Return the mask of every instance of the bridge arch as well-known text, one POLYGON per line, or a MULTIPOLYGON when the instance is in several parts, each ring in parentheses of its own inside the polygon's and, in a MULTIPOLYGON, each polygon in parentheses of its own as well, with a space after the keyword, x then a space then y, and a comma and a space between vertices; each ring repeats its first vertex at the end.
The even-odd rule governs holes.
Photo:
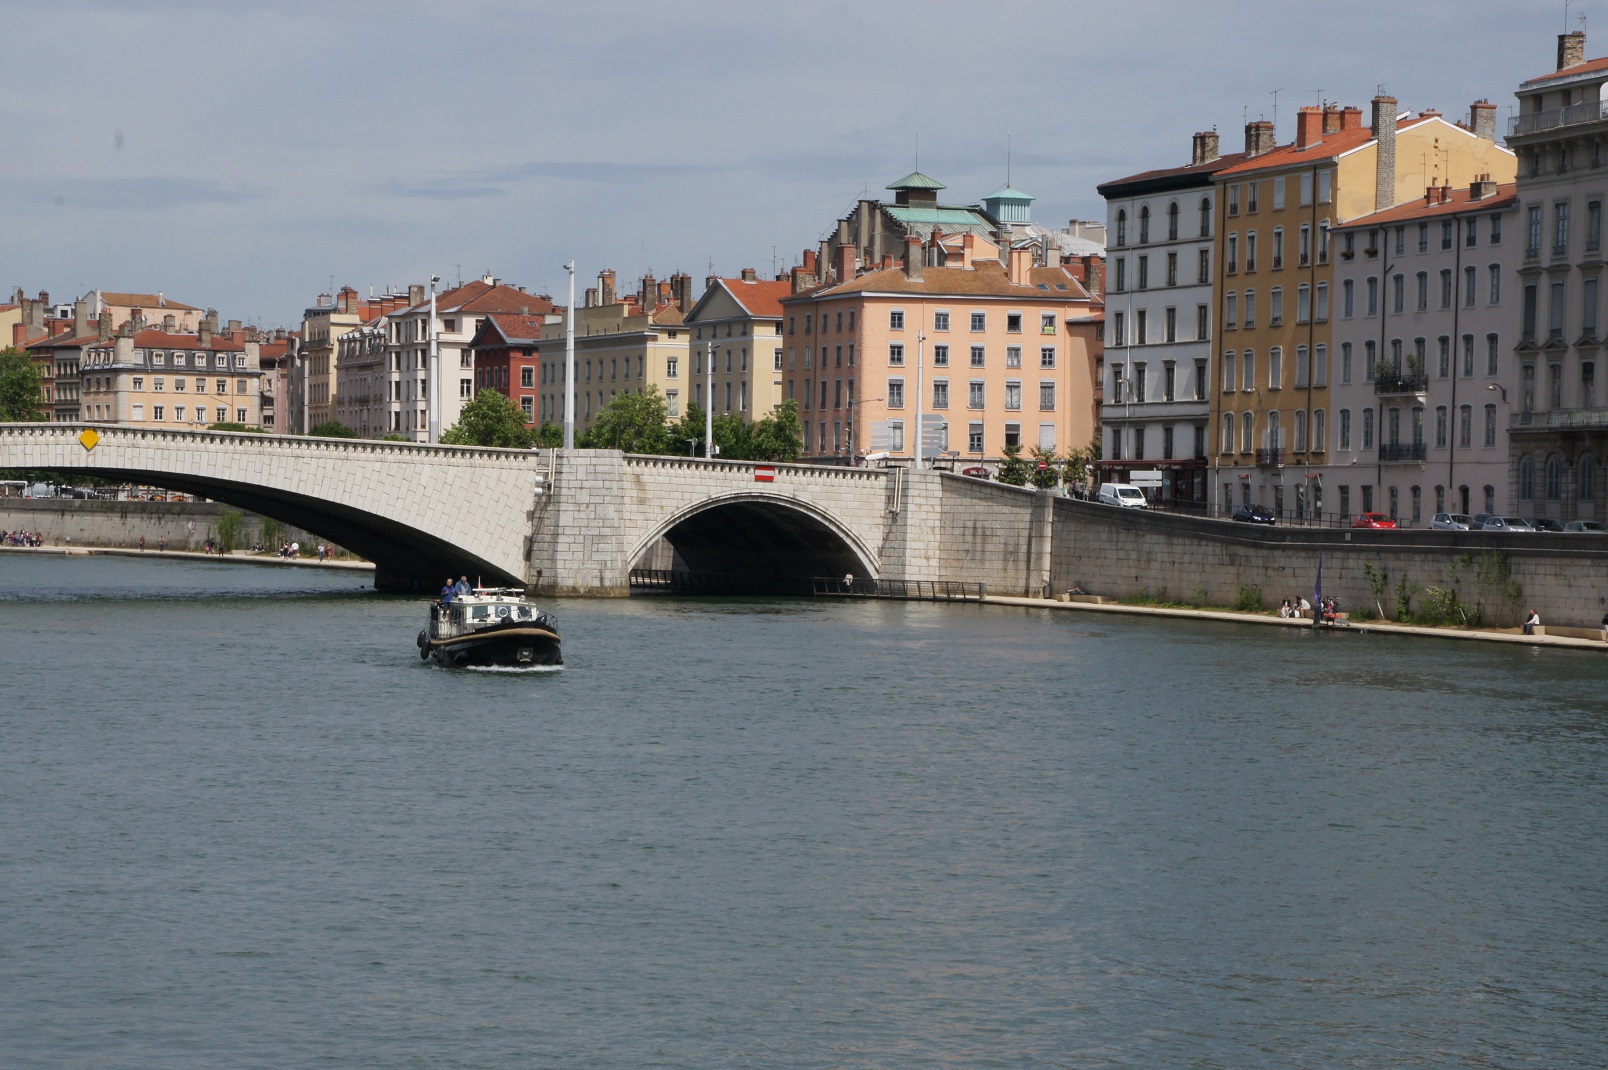
POLYGON ((673 547, 679 567, 693 573, 729 576, 763 586, 768 581, 816 576, 877 576, 877 555, 854 529, 828 511, 811 502, 790 495, 745 489, 712 495, 666 515, 635 543, 627 555, 632 567, 638 567, 662 538, 673 547))

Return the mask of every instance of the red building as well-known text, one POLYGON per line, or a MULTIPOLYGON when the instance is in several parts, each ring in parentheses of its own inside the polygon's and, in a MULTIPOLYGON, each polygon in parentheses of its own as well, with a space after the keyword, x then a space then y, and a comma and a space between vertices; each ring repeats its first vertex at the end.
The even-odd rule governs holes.
POLYGON ((541 329, 550 315, 556 315, 556 307, 544 299, 532 297, 531 313, 486 313, 468 347, 473 356, 475 392, 485 389, 494 389, 508 397, 524 411, 527 425, 535 426, 539 374, 541 329))

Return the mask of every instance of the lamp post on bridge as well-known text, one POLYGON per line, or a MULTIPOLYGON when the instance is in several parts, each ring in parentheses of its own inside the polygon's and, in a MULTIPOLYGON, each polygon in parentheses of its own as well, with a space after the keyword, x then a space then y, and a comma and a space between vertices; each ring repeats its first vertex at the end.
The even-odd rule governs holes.
POLYGON ((437 286, 440 281, 440 276, 432 276, 430 280, 430 291, 426 390, 428 395, 428 420, 427 441, 433 444, 439 442, 440 422, 440 376, 438 344, 436 323, 437 303, 437 286))
POLYGON ((575 373, 574 341, 575 303, 575 262, 571 260, 563 265, 568 274, 568 303, 566 311, 566 340, 564 382, 564 424, 563 447, 567 450, 574 449, 575 429, 575 397, 574 393, 575 373))

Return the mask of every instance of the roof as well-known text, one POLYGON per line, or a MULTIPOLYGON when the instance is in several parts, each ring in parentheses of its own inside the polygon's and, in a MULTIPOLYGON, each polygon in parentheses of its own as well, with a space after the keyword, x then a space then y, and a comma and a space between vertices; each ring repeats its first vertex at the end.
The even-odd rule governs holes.
POLYGON ((99 340, 98 331, 77 336, 65 334, 38 339, 24 344, 24 349, 77 348, 94 343, 99 340))
POLYGON ((1524 81, 1520 86, 1529 86, 1541 84, 1552 81, 1570 79, 1577 76, 1608 70, 1608 56, 1591 60, 1524 81))
POLYGON ((1030 273, 1031 283, 1017 284, 1010 281, 1002 264, 992 260, 983 260, 970 269, 935 267, 922 268, 922 279, 909 279, 902 266, 863 273, 846 282, 823 287, 802 293, 797 297, 824 298, 863 292, 926 294, 985 297, 1012 297, 1025 301, 1063 300, 1088 300, 1088 293, 1060 268, 1038 268, 1030 273), (1056 283, 1067 283, 1065 292, 1055 289, 1056 283))
POLYGON ((1367 227, 1467 213, 1505 209, 1517 203, 1517 183, 1499 184, 1494 195, 1474 200, 1470 188, 1453 189, 1447 202, 1438 201, 1427 205, 1422 197, 1369 215, 1349 220, 1344 225, 1337 225, 1336 229, 1367 227))
POLYGON ((243 343, 235 342, 222 335, 215 335, 208 343, 203 344, 198 334, 180 333, 171 334, 155 329, 137 331, 133 336, 134 346, 141 348, 160 348, 229 351, 244 351, 245 347, 243 343))
POLYGON ((925 240, 931 236, 934 227, 939 227, 947 234, 969 231, 987 236, 993 234, 998 226, 979 210, 970 208, 910 206, 882 204, 881 209, 908 234, 913 234, 925 240))
POLYGON ((478 344, 490 334, 504 343, 531 346, 539 344, 542 328, 546 321, 544 315, 529 315, 518 313, 489 313, 473 341, 478 344))
MULTIPOLYGON (((538 315, 557 310, 548 296, 529 293, 514 287, 477 279, 436 295, 437 315, 461 313, 484 313, 499 312, 538 315)), ((393 309, 391 314, 414 314, 427 312, 429 308, 428 298, 420 303, 404 308, 393 309)))
POLYGON ((99 297, 108 304, 146 309, 163 308, 180 311, 202 311, 198 308, 169 298, 162 294, 117 292, 98 290, 99 297))
POLYGON ((1220 156, 1201 163, 1171 168, 1155 169, 1100 184, 1096 189, 1103 197, 1126 196, 1149 192, 1161 192, 1171 189, 1210 185, 1205 180, 1218 172, 1237 165, 1247 158, 1244 152, 1220 156))
POLYGON ((891 190, 941 190, 947 188, 945 185, 918 171, 914 171, 884 188, 891 190))
MULTIPOLYGON (((1276 147, 1270 151, 1244 160, 1236 165, 1216 173, 1221 176, 1277 169, 1324 159, 1333 159, 1362 147, 1376 140, 1370 126, 1362 126, 1325 135, 1322 139, 1301 148, 1292 143, 1276 147)), ((1397 120, 1396 131, 1400 132, 1427 122, 1435 121, 1440 116, 1411 115, 1397 120)), ((1447 127, 1457 129, 1447 122, 1447 127)))
POLYGON ((717 281, 750 316, 778 318, 782 315, 780 299, 791 294, 792 290, 790 280, 761 280, 749 281, 739 278, 722 278, 717 281))
POLYGON ((1008 183, 985 197, 984 200, 1003 200, 1021 203, 1030 203, 1035 199, 1030 195, 1015 189, 1008 183))

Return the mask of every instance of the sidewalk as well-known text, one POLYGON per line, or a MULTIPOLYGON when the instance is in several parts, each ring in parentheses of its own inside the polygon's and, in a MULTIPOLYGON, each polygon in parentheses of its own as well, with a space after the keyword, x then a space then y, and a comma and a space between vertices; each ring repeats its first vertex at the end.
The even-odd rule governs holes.
MULTIPOLYGON (((1235 611, 1134 605, 1118 603, 1062 602, 1037 598, 990 596, 984 598, 985 603, 1054 610, 1064 610, 1205 620, 1292 628, 1311 629, 1311 621, 1235 611)), ((1381 621, 1366 621, 1322 630, 1340 633, 1374 633, 1584 649, 1608 652, 1608 644, 1601 640, 1549 635, 1524 636, 1518 630, 1437 628, 1381 621)))

